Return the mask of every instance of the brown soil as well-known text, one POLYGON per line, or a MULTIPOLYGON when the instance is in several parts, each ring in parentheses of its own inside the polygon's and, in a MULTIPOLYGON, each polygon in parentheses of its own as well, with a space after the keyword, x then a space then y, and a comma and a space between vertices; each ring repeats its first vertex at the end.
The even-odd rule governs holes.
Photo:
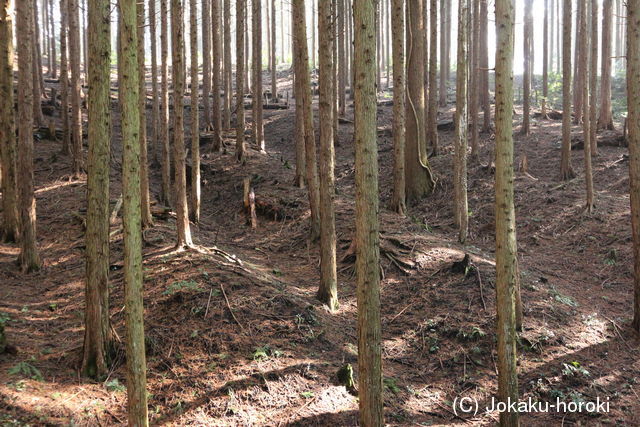
MULTIPOLYGON (((314 299, 319 276, 318 247, 307 241, 308 204, 305 191, 292 187, 295 150, 293 146, 294 110, 265 110, 266 155, 251 149, 246 166, 234 162, 232 131, 225 134, 229 153, 217 156, 204 147, 202 221, 191 228, 198 250, 174 251, 174 219, 156 220, 156 226, 144 233, 146 327, 150 419, 154 425, 357 425, 357 399, 336 381, 336 371, 346 363, 357 364, 353 265, 348 258, 339 265, 339 311, 332 315, 314 299), (276 220, 260 214, 255 232, 246 226, 242 206, 242 179, 251 176, 257 199, 267 200, 287 215, 276 220)), ((573 166, 579 177, 564 184, 559 179, 560 121, 535 121, 529 137, 516 136, 517 165, 526 157, 527 171, 516 172, 516 202, 525 322, 519 345, 520 396, 545 401, 610 400, 609 414, 544 413, 523 415, 523 425, 559 425, 640 424, 638 338, 628 326, 632 305, 632 253, 625 148, 603 146, 594 161, 597 209, 591 215, 584 213, 582 150, 573 150, 573 166)), ((454 415, 452 401, 463 396, 477 397, 482 408, 496 394, 494 311, 493 174, 480 163, 469 163, 470 234, 467 246, 458 245, 452 218, 451 131, 440 132, 442 152, 431 161, 438 178, 437 191, 400 217, 387 210, 392 186, 392 142, 390 136, 379 137, 382 240, 398 255, 393 260, 383 255, 382 308, 386 422, 390 425, 494 424, 498 414, 454 415), (467 252, 473 264, 467 275, 451 272, 451 264, 462 259, 467 252)), ((13 263, 19 249, 14 245, 0 245, 0 297, 2 312, 11 316, 6 330, 14 352, 0 356, 0 425, 115 425, 127 421, 123 343, 118 343, 114 367, 106 382, 96 383, 78 377, 82 341, 84 276, 83 227, 75 212, 84 215, 86 182, 70 180, 70 159, 59 154, 60 143, 46 140, 35 143, 39 245, 45 265, 40 272, 23 276, 13 263), (28 372, 12 373, 18 366, 28 372)), ((338 259, 347 253, 354 230, 353 124, 340 124, 340 144, 336 150, 338 259)), ((112 320, 116 331, 123 338, 122 238, 120 218, 112 228, 111 260, 112 320)), ((120 140, 114 139, 111 198, 115 201, 120 193, 120 140)), ((482 135, 481 160, 486 165, 494 144, 490 135, 482 135)), ((390 127, 391 106, 379 108, 379 127, 390 127)), ((159 167, 152 166, 152 190, 155 197, 160 187, 159 167)), ((116 113, 114 135, 119 135, 116 113)))

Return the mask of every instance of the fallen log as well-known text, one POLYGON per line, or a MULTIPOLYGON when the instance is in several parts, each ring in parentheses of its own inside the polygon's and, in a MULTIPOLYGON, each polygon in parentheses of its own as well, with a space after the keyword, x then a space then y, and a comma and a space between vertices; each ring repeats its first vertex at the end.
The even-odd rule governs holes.
MULTIPOLYGON (((613 131, 607 131, 597 136, 597 146, 622 147, 627 147, 628 143, 623 134, 613 131)), ((584 149, 584 141, 582 136, 575 136, 572 138, 571 149, 574 150, 584 149)))

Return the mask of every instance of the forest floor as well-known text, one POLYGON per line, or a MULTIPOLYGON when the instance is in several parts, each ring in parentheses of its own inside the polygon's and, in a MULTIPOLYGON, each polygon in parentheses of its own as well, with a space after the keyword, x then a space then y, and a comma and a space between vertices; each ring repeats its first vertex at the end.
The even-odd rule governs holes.
MULTIPOLYGON (((357 400, 337 380, 337 371, 348 362, 357 367, 356 310, 353 262, 348 251, 354 231, 354 174, 352 124, 340 124, 340 143, 336 148, 337 219, 340 309, 332 315, 314 298, 319 278, 318 245, 308 243, 308 204, 305 190, 294 188, 294 109, 265 111, 266 154, 251 148, 245 166, 233 158, 234 131, 225 132, 226 154, 213 154, 203 145, 201 222, 191 226, 197 250, 174 250, 175 219, 155 219, 155 227, 144 231, 145 313, 150 421, 156 425, 357 425, 357 400), (257 230, 247 228, 242 210, 242 180, 250 176, 257 198, 277 209, 259 211, 257 230)), ((516 200, 518 243, 525 321, 519 344, 519 386, 522 399, 574 402, 609 401, 608 413, 550 412, 523 414, 523 425, 640 425, 638 338, 628 326, 632 308, 632 257, 626 152, 624 147, 602 146, 593 161, 597 209, 589 215, 584 210, 583 150, 572 150, 572 163, 579 177, 564 183, 559 180, 561 122, 535 119, 530 137, 516 134, 516 164, 516 200)), ((440 131, 441 153, 430 160, 439 183, 434 194, 411 206, 405 218, 387 210, 392 190, 391 106, 379 107, 379 136, 382 247, 382 319, 386 423, 390 425, 492 425, 498 413, 483 411, 497 391, 495 332, 493 174, 486 166, 494 145, 490 135, 481 134, 480 162, 469 162, 470 233, 467 245, 458 245, 452 217, 452 131, 440 131), (453 402, 462 397, 477 398, 480 407, 477 414, 454 413, 453 402), (450 268, 469 253, 472 263, 465 275, 450 268)), ((0 425, 112 425, 126 422, 123 305, 122 234, 120 217, 111 228, 111 301, 113 326, 119 337, 113 368, 105 382, 97 383, 79 377, 83 333, 85 180, 70 180, 70 159, 60 154, 60 143, 42 139, 35 146, 39 245, 44 265, 42 271, 24 276, 13 263, 19 249, 14 245, 0 244, 0 297, 2 313, 8 315, 7 332, 13 352, 0 356, 0 425)), ((121 193, 119 120, 115 113, 111 197, 114 203, 121 193)), ((152 168, 152 198, 160 191, 159 167, 152 168)), ((441 121, 451 117, 451 109, 440 113, 441 121)), ((520 115, 515 115, 514 130, 519 131, 520 115)), ((150 146, 150 159, 159 150, 150 146)))

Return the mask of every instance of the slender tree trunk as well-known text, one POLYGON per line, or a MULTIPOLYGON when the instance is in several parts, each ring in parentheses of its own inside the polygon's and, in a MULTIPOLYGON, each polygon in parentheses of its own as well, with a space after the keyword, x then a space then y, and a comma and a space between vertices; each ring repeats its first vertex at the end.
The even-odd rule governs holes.
MULTIPOLYGON (((514 202, 513 141, 512 132, 514 15, 512 0, 496 0, 496 16, 502 24, 497 26, 497 41, 495 77, 496 85, 495 137, 496 147, 495 198, 496 248, 496 315, 498 363, 498 395, 501 402, 518 402, 518 391, 516 343, 516 298, 518 280, 516 230, 514 202)), ((518 412, 504 411, 500 415, 500 426, 519 426, 518 412)))
POLYGON ((16 3, 16 28, 23 29, 17 39, 18 67, 18 156, 17 162, 18 172, 17 181, 18 185, 20 252, 18 260, 23 272, 31 272, 39 269, 41 265, 36 243, 36 204, 34 191, 33 152, 33 129, 34 125, 33 112, 34 97, 33 92, 33 51, 35 37, 32 24, 34 0, 22 0, 16 3))
POLYGON ((406 195, 409 200, 417 200, 433 190, 434 184, 426 153, 426 140, 424 132, 425 127, 424 122, 425 101, 424 92, 424 48, 422 34, 424 30, 423 26, 422 11, 423 4, 422 0, 409 0, 407 4, 407 74, 406 139, 405 164, 406 172, 406 195))
MULTIPOLYGON (((186 188, 186 175, 184 135, 184 109, 183 100, 185 88, 185 81, 184 32, 183 27, 184 21, 182 0, 171 0, 172 66, 173 100, 174 109, 173 136, 173 144, 175 164, 174 169, 174 188, 176 215, 177 245, 178 249, 193 246, 191 235, 188 212, 186 188)), ((191 90, 198 91, 197 86, 191 90)))
POLYGON ((630 186, 631 216, 634 259, 634 310, 632 326, 636 332, 640 332, 640 101, 637 95, 640 91, 640 0, 627 0, 627 22, 628 26, 627 37, 627 49, 626 53, 627 67, 626 71, 628 104, 628 129, 630 186))
POLYGON ((452 25, 452 0, 445 0, 447 4, 446 7, 446 20, 445 18, 446 25, 445 32, 446 40, 445 59, 446 63, 445 68, 445 77, 447 82, 451 81, 450 80, 451 64, 451 52, 450 54, 451 47, 452 25))
POLYGON ((549 52, 549 27, 548 18, 549 0, 544 0, 544 7, 543 30, 543 96, 541 106, 541 113, 543 118, 547 118, 547 109, 548 87, 548 72, 549 62, 548 58, 549 52))
MULTIPOLYGON (((317 295, 318 299, 327 305, 331 311, 338 309, 337 281, 336 240, 334 202, 335 194, 334 163, 334 138, 332 126, 322 126, 320 130, 320 165, 319 169, 320 185, 319 193, 320 199, 320 247, 321 259, 320 268, 321 272, 320 283, 317 295)), ((334 82, 333 43, 335 30, 331 4, 332 0, 319 0, 318 5, 319 63, 319 111, 321 123, 333 123, 334 82)))
POLYGON ((232 89, 232 72, 231 49, 231 0, 223 0, 224 18, 224 68, 225 72, 223 117, 222 119, 224 128, 228 130, 231 126, 231 111, 232 89))
POLYGON ((590 110, 589 108, 590 123, 589 127, 590 131, 590 136, 591 156, 598 156, 597 139, 597 88, 597 77, 598 55, 598 0, 590 0, 590 32, 589 37, 590 41, 591 51, 589 70, 589 84, 590 110))
MULTIPOLYGON (((553 73, 553 68, 555 53, 555 41, 554 34, 555 24, 554 26, 555 18, 555 4, 554 0, 549 0, 545 4, 545 17, 548 13, 549 19, 547 23, 547 28, 548 32, 547 39, 548 40, 545 44, 545 50, 548 49, 547 56, 547 65, 546 69, 553 73)), ((545 30, 545 35, 547 32, 545 30)))
POLYGON ((561 7, 560 5, 562 0, 556 0, 556 14, 557 18, 556 23, 556 38, 557 52, 556 73, 560 74, 562 67, 562 62, 564 58, 564 54, 561 41, 561 24, 562 20, 561 15, 561 7))
POLYGON ((392 0, 392 18, 393 46, 393 131, 394 159, 393 179, 394 185, 391 209, 401 215, 406 215, 405 148, 405 116, 406 112, 405 99, 405 45, 404 41, 405 25, 404 0, 392 0))
POLYGON ((72 170, 74 178, 78 179, 83 166, 82 151, 82 122, 81 99, 80 53, 80 37, 78 17, 78 0, 68 0, 69 22, 69 61, 71 72, 71 80, 70 84, 71 94, 71 120, 70 122, 72 155, 72 170))
POLYGON ((42 61, 40 49, 40 35, 38 13, 38 0, 33 1, 32 18, 32 30, 34 37, 32 42, 34 45, 32 49, 33 73, 32 72, 33 83, 32 87, 34 99, 33 105, 35 125, 39 126, 44 124, 44 120, 41 105, 41 98, 44 94, 44 89, 42 67, 42 61))
POLYGON ((252 50, 253 58, 252 62, 253 70, 253 81, 252 85, 253 91, 252 103, 253 109, 253 137, 254 143, 261 151, 265 151, 263 116, 263 99, 262 76, 262 0, 252 0, 252 50))
POLYGON ((584 54, 584 49, 585 40, 581 40, 581 30, 583 17, 586 17, 586 0, 580 0, 577 2, 578 6, 577 11, 578 15, 576 19, 576 32, 577 36, 576 37, 574 53, 575 57, 573 90, 574 102, 574 119, 575 123, 582 123, 584 108, 583 109, 584 92, 586 84, 583 79, 585 75, 584 70, 581 69, 583 61, 581 59, 581 55, 584 54))
POLYGON ((143 228, 151 227, 153 223, 150 207, 149 180, 147 144, 146 96, 146 80, 145 57, 145 5, 144 1, 137 1, 137 24, 138 28, 137 35, 137 48, 139 95, 139 109, 140 123, 139 140, 140 144, 141 202, 141 206, 142 224, 143 228))
MULTIPOLYGON (((304 188, 305 184, 306 166, 304 131, 304 112, 298 101, 296 101, 295 114, 295 127, 294 132, 296 156, 296 166, 294 182, 295 185, 300 188, 304 188)), ((296 38, 292 37, 292 63, 294 70, 296 66, 295 61, 296 52, 298 51, 296 38)), ((297 93, 299 89, 294 77, 293 86, 294 90, 293 97, 297 99, 297 93)), ((292 16, 294 11, 292 6, 292 16)), ((291 74, 295 77, 295 72, 291 74)), ((293 26, 293 18, 291 21, 293 26)))
POLYGON ((354 126, 355 148, 356 214, 356 257, 358 325, 359 425, 375 427, 384 425, 381 349, 380 293, 378 198, 378 174, 376 112, 375 63, 371 59, 375 54, 375 0, 359 0, 354 2, 355 54, 355 113, 354 126))
POLYGON ((161 106, 160 129, 160 137, 162 145, 162 163, 161 167, 162 175, 162 202, 167 206, 171 204, 171 179, 170 175, 171 165, 171 158, 169 124, 169 105, 168 48, 169 42, 168 25, 168 7, 167 0, 160 0, 161 16, 161 32, 160 36, 161 44, 161 92, 160 96, 161 106))
POLYGON ((586 190, 586 208, 588 212, 592 212, 594 203, 592 172, 590 119, 590 99, 589 95, 590 91, 589 77, 590 73, 590 56, 591 52, 590 48, 591 24, 592 20, 587 18, 587 6, 586 4, 581 8, 580 25, 580 36, 583 42, 580 43, 581 51, 579 55, 580 63, 579 69, 582 74, 580 78, 585 84, 582 93, 582 106, 583 110, 582 115, 582 120, 584 147, 585 178, 586 190))
POLYGON ((479 48, 480 60, 479 64, 480 68, 478 71, 480 78, 480 101, 483 111, 483 124, 482 131, 487 134, 491 129, 491 109, 489 93, 489 88, 488 35, 488 0, 480 0, 480 43, 479 48))
POLYGON ((153 99, 152 110, 152 124, 150 144, 153 148, 154 158, 154 166, 160 164, 158 146, 159 138, 160 116, 159 90, 158 85, 157 42, 157 31, 156 0, 149 0, 149 17, 151 60, 151 65, 152 95, 153 99))
POLYGON ((51 65, 50 74, 52 79, 56 79, 58 75, 57 62, 57 55, 55 30, 55 26, 53 6, 54 0, 49 0, 48 4, 49 8, 48 17, 49 15, 50 29, 50 39, 51 61, 51 65))
MULTIPOLYGON (((375 57, 376 59, 376 90, 379 91, 381 87, 381 41, 380 18, 380 5, 381 1, 379 0, 375 2, 376 41, 375 57)), ((423 37, 422 33, 420 36, 423 37)))
POLYGON ((48 0, 42 0, 42 4, 41 13, 42 21, 43 29, 42 27, 43 44, 43 48, 46 53, 47 59, 47 71, 50 75, 52 67, 51 58, 49 29, 50 29, 49 23, 48 8, 48 0))
POLYGON ((220 0, 212 0, 212 5, 211 9, 212 13, 212 46, 213 52, 212 75, 212 84, 213 100, 212 104, 213 114, 213 141, 212 148, 214 152, 220 152, 222 149, 222 124, 220 96, 221 66, 221 42, 220 19, 220 0))
POLYGON ((2 219, 0 237, 3 242, 17 242, 19 236, 18 195, 16 161, 17 142, 15 137, 14 82, 13 70, 14 58, 13 33, 13 14, 14 10, 13 0, 2 0, 0 7, 0 143, 2 198, 2 219))
POLYGON ((108 375, 109 349, 111 339, 109 309, 109 229, 110 221, 109 196, 110 146, 111 128, 110 69, 111 51, 110 0, 101 0, 89 2, 89 26, 93 29, 89 34, 89 49, 90 59, 88 73, 89 86, 88 107, 88 137, 90 141, 87 165, 87 226, 85 235, 86 245, 85 329, 82 366, 83 374, 101 381, 108 375))
POLYGON ((601 76, 600 91, 600 109, 597 126, 600 129, 614 130, 613 122, 611 98, 611 66, 612 62, 611 58, 612 54, 612 0, 604 0, 603 5, 602 42, 601 76))
POLYGON ((246 0, 236 0, 236 154, 236 159, 240 162, 245 161, 245 144, 244 140, 245 116, 244 112, 245 64, 245 46, 244 42, 245 34, 245 4, 246 0))
POLYGON ((244 79, 244 88, 246 94, 252 91, 250 85, 251 81, 250 76, 250 69, 249 58, 251 57, 251 53, 249 45, 250 37, 249 38, 251 20, 249 18, 249 2, 252 0, 245 0, 244 5, 244 14, 245 20, 244 33, 243 38, 244 36, 244 70, 245 74, 244 79))
MULTIPOLYGON (((212 9, 218 0, 203 0, 201 13, 202 33, 202 42, 203 74, 202 98, 204 122, 203 125, 206 128, 212 128, 211 96, 212 76, 212 30, 218 27, 213 16, 212 9)), ((197 23, 193 26, 196 28, 197 23)))
POLYGON ((132 0, 119 0, 119 9, 120 15, 118 65, 120 86, 121 118, 123 149, 123 200, 124 252, 125 308, 127 381, 127 407, 129 426, 148 426, 144 326, 142 252, 142 235, 140 166, 139 121, 139 95, 137 49, 136 1, 132 0))
POLYGON ((315 70, 317 65, 316 58, 316 18, 315 20, 316 12, 316 6, 317 0, 311 0, 311 14, 310 12, 311 20, 311 40, 312 70, 315 70))
POLYGON ((466 240, 468 229, 467 175, 467 133, 468 129, 467 118, 467 100, 468 48, 469 12, 469 5, 468 0, 458 0, 458 29, 456 79, 456 97, 454 155, 454 192, 455 196, 454 215, 456 224, 459 229, 458 239, 463 244, 466 240))
POLYGON ((446 10, 447 0, 441 0, 440 5, 440 9, 441 13, 440 18, 440 71, 439 94, 439 106, 445 107, 447 103, 447 73, 446 68, 447 64, 446 57, 447 54, 446 49, 446 10))
POLYGON ((437 53, 438 44, 437 11, 437 0, 430 0, 430 12, 429 16, 430 26, 430 42, 429 69, 428 73, 429 79, 428 111, 426 121, 426 136, 428 144, 431 148, 433 156, 438 154, 438 138, 437 127, 438 105, 437 68, 437 62, 438 58, 437 53))
POLYGON ((271 94, 273 102, 278 102, 277 89, 277 76, 276 41, 276 0, 271 0, 271 47, 270 57, 271 67, 271 94))
POLYGON ((469 106, 471 141, 471 157, 472 161, 478 161, 479 155, 478 141, 479 137, 478 112, 479 106, 479 75, 478 71, 479 67, 480 18, 479 1, 473 1, 473 5, 470 12, 472 17, 470 40, 468 50, 471 50, 471 63, 469 67, 469 106))
MULTIPOLYGON (((192 155, 191 174, 191 210, 189 211, 192 221, 198 224, 200 216, 201 194, 200 160, 199 107, 199 91, 198 36, 197 25, 198 21, 196 0, 190 0, 190 45, 191 97, 190 102, 191 124, 191 151, 192 155)), ((212 21, 216 22, 215 16, 212 21)))
MULTIPOLYGON (((296 108, 302 109, 302 126, 304 130, 305 163, 306 167, 306 179, 311 210, 310 223, 310 238, 313 242, 320 236, 319 221, 319 183, 313 122, 310 78, 309 67, 309 59, 306 40, 305 11, 304 0, 293 0, 292 4, 293 12, 293 22, 295 42, 295 60, 296 108)), ((325 126, 329 126, 328 122, 325 126)))
POLYGON ((522 135, 528 135, 530 132, 530 100, 531 78, 531 73, 532 29, 533 24, 532 11, 532 6, 533 0, 525 0, 524 31, 523 45, 524 55, 523 95, 523 119, 521 131, 522 135))
MULTIPOLYGON (((87 17, 86 13, 87 9, 87 0, 82 0, 82 4, 80 12, 82 17, 81 29, 82 43, 82 60, 84 76, 83 77, 83 84, 87 82, 88 56, 88 49, 87 36, 88 32, 87 25, 87 17)), ((84 98, 84 94, 82 91, 81 94, 84 98)))
POLYGON ((564 0, 563 7, 563 37, 562 52, 563 72, 562 76, 563 86, 562 92, 563 96, 562 138, 561 167, 561 180, 568 180, 576 176, 571 165, 571 88, 572 75, 571 58, 572 11, 571 0, 564 0))
POLYGON ((338 28, 337 46, 338 52, 338 62, 337 66, 338 78, 338 92, 339 114, 343 118, 346 113, 346 82, 347 76, 346 69, 347 62, 345 44, 346 36, 345 32, 346 10, 344 4, 345 0, 337 0, 338 6, 337 10, 338 28))
POLYGON ((69 112, 69 75, 68 48, 67 44, 68 36, 68 0, 60 0, 60 14, 61 18, 60 41, 61 59, 60 72, 61 104, 60 112, 62 124, 62 153, 66 155, 71 154, 70 144, 71 145, 70 125, 69 112))

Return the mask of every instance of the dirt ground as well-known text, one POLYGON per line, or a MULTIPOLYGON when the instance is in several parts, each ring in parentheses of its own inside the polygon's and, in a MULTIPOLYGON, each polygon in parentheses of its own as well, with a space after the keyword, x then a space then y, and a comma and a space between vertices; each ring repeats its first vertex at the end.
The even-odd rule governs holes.
MULTIPOLYGON (((305 191, 292 186, 295 164, 294 109, 265 111, 266 154, 250 148, 246 165, 238 164, 233 158, 234 131, 225 132, 226 154, 213 154, 203 145, 201 222, 191 226, 197 250, 174 251, 175 219, 155 218, 155 227, 144 232, 145 314, 150 422, 155 425, 357 425, 357 399, 338 383, 336 372, 346 364, 357 365, 355 285, 353 263, 347 252, 354 230, 353 124, 341 124, 336 156, 338 259, 340 309, 332 315, 314 299, 319 277, 318 246, 307 241, 309 209, 305 191), (242 206, 242 179, 250 176, 258 199, 278 209, 259 211, 257 231, 246 226, 242 206)), ((561 122, 536 119, 529 137, 516 136, 516 165, 527 164, 516 173, 517 234, 525 319, 518 349, 520 397, 549 403, 609 401, 607 413, 533 413, 522 415, 522 425, 640 425, 638 338, 629 327, 632 305, 632 257, 626 152, 624 147, 602 146, 594 159, 595 213, 584 212, 583 150, 572 150, 572 162, 578 178, 564 183, 559 180, 561 122)), ((410 208, 406 218, 389 212, 393 160, 390 105, 379 107, 379 152, 383 254, 382 309, 385 416, 388 425, 493 425, 498 413, 483 411, 497 391, 495 332, 493 174, 487 164, 493 149, 492 135, 481 134, 480 162, 469 162, 470 233, 467 245, 457 244, 452 212, 452 131, 440 131, 441 154, 430 160, 438 180, 436 192, 410 208), (463 397, 478 399, 478 414, 454 412, 454 403, 463 397), (450 270, 466 253, 472 257, 467 274, 450 270)), ((60 154, 60 142, 41 140, 35 146, 39 245, 45 268, 35 274, 21 275, 14 262, 19 249, 14 245, 0 244, 0 310, 9 317, 6 330, 13 352, 0 356, 0 425, 114 425, 126 423, 124 344, 118 341, 113 368, 107 380, 99 384, 79 377, 83 330, 84 280, 83 223, 86 180, 70 180, 70 159, 60 154)), ((124 339, 121 219, 111 227, 111 316, 116 333, 124 339)), ((115 113, 111 197, 114 203, 120 193, 121 153, 118 118, 115 113)), ((152 198, 160 192, 160 169, 152 163, 152 198)), ((451 111, 441 111, 440 120, 450 120, 451 111)), ((514 130, 518 132, 521 115, 514 115, 514 130)), ((283 74, 281 89, 290 84, 283 74)), ((151 145, 150 158, 160 151, 151 145)))

